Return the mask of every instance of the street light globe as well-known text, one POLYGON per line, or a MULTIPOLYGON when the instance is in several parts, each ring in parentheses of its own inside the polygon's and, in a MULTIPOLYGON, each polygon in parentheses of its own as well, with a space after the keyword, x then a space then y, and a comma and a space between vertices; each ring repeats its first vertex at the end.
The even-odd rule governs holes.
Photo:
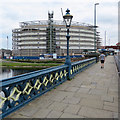
POLYGON ((70 10, 68 9, 67 8, 66 13, 63 17, 65 23, 67 28, 69 28, 70 27, 73 16, 71 15, 70 14, 70 10))
POLYGON ((95 5, 99 5, 99 3, 95 3, 95 5))

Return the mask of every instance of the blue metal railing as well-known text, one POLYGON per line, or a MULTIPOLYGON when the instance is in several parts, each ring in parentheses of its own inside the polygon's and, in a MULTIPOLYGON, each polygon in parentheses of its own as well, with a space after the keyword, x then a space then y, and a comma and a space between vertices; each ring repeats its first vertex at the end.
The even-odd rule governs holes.
POLYGON ((119 74, 120 72, 120 56, 114 56, 118 70, 119 74))
POLYGON ((70 71, 71 77, 72 78, 77 74, 80 72, 81 72, 88 67, 93 64, 96 63, 96 57, 95 57, 93 58, 92 58, 80 61, 72 63, 72 67, 70 71))
POLYGON ((10 78, 0 81, 0 91, 1 89, 0 96, 0 118, 3 118, 9 114, 22 106, 26 104, 32 100, 50 90, 69 79, 68 76, 68 74, 70 74, 70 78, 74 77, 76 74, 82 71, 88 67, 96 62, 96 58, 90 58, 92 59, 88 59, 81 61, 71 63, 71 68, 69 72, 69 66, 67 65, 63 65, 46 69, 28 73, 10 78))

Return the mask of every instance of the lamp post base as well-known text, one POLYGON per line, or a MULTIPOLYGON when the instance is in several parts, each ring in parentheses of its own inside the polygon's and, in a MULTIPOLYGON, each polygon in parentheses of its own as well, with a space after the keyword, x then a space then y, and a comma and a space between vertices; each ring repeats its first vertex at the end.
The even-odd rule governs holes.
POLYGON ((71 61, 70 56, 66 56, 65 64, 70 65, 71 65, 71 61))
POLYGON ((71 61, 70 56, 66 56, 65 65, 68 65, 68 80, 72 79, 71 78, 71 73, 70 73, 72 66, 71 65, 71 61))

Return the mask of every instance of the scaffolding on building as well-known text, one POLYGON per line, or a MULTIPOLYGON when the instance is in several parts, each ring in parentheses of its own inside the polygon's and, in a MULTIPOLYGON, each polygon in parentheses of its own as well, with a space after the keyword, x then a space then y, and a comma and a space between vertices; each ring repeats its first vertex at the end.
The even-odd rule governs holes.
MULTIPOLYGON (((20 27, 25 28, 23 27, 28 27, 32 25, 32 26, 35 25, 48 25, 50 21, 51 20, 39 20, 37 21, 30 21, 22 22, 18 23, 20 24, 20 27)), ((71 26, 80 26, 84 27, 82 26, 86 27, 90 27, 90 28, 94 27, 94 26, 90 24, 82 23, 74 21, 72 21, 71 26)), ((61 25, 65 26, 65 25, 64 21, 59 20, 55 20, 53 21, 52 19, 52 24, 55 25, 61 25)))

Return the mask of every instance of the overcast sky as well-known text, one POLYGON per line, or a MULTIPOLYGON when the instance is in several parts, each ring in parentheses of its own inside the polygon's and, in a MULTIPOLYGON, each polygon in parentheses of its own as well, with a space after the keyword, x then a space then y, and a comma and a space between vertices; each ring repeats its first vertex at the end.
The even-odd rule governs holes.
POLYGON ((118 41, 118 1, 120 0, 58 0, 60 1, 56 0, 2 0, 0 3, 0 48, 7 48, 7 35, 9 38, 9 43, 8 48, 11 49, 12 49, 12 29, 20 27, 19 26, 19 22, 29 21, 40 20, 47 20, 48 18, 48 11, 54 11, 54 20, 63 20, 61 13, 61 7, 63 10, 64 15, 65 13, 65 11, 68 7, 70 10, 70 12, 73 16, 73 21, 79 22, 81 23, 94 24, 94 5, 95 3, 99 3, 99 5, 97 7, 97 26, 99 26, 98 31, 100 32, 100 36, 102 39, 102 45, 104 45, 105 32, 106 30, 107 36, 107 45, 116 45, 116 44, 118 41), (109 41, 110 38, 110 43, 109 41))

